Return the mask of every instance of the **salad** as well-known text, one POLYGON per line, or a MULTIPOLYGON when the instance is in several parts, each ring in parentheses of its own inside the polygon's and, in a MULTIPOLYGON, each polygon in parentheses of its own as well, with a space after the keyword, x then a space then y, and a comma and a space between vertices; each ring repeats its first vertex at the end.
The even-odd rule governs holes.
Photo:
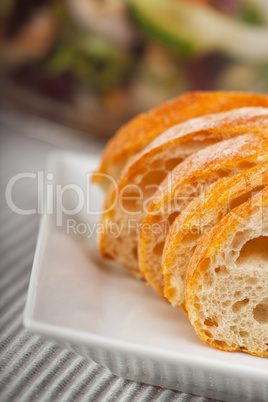
POLYGON ((115 129, 131 117, 187 90, 219 89, 234 90, 266 91, 268 87, 268 2, 263 0, 36 0, 0 0, 0 48, 2 89, 7 97, 36 112, 88 131, 98 132, 105 135, 112 135, 115 129))

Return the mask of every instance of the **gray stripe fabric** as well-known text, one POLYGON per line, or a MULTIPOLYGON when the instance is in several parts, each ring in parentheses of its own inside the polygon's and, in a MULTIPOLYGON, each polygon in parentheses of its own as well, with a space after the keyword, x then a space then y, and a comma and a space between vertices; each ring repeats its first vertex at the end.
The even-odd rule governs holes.
MULTIPOLYGON (((188 402, 205 402, 209 399, 138 383, 116 377, 107 370, 51 341, 43 339, 36 335, 27 333, 22 324, 22 316, 25 304, 35 247, 39 222, 39 215, 26 216, 17 215, 10 210, 5 201, 4 192, 7 182, 13 175, 23 171, 36 172, 44 168, 47 154, 55 145, 47 143, 45 136, 46 130, 55 130, 54 142, 68 149, 72 149, 72 141, 69 133, 65 144, 63 136, 64 130, 49 123, 30 124, 26 117, 22 120, 18 117, 9 113, 0 113, 0 175, 1 179, 0 224, 0 257, 1 261, 0 272, 0 402, 31 401, 90 401, 129 402, 136 401, 141 402, 148 401, 167 402, 171 401, 188 402), (36 130, 41 127, 35 139, 32 127, 36 130), (60 132, 57 139, 57 128, 60 132)), ((75 150, 80 149, 84 152, 99 152, 102 144, 95 139, 87 140, 75 137, 73 141, 75 150)), ((32 208, 37 205, 37 199, 33 188, 28 187, 15 194, 17 201, 32 208)))

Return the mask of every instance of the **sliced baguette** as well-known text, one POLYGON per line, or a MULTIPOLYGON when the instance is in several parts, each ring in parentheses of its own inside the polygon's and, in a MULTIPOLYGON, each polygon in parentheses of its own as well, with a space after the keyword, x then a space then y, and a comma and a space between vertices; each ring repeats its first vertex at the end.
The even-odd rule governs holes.
MULTIPOLYGON (((191 202, 175 220, 170 229, 165 242, 165 246, 162 259, 162 265, 161 270, 164 276, 165 292, 165 296, 173 306, 180 306, 185 312, 185 280, 190 260, 200 239, 205 232, 213 227, 228 213, 237 206, 245 202, 256 193, 268 185, 268 164, 264 164, 247 170, 240 173, 231 178, 224 178, 218 181, 205 192, 191 202)), ((159 286, 163 285, 159 282, 159 286)))
POLYGON ((100 249, 103 256, 115 260, 124 266, 137 276, 139 275, 137 248, 139 227, 148 208, 149 202, 159 185, 173 167, 192 153, 221 140, 249 132, 261 132, 268 127, 268 108, 242 108, 197 118, 173 127, 161 135, 139 154, 127 165, 118 181, 117 186, 111 188, 106 197, 105 207, 107 211, 101 219, 105 229, 100 237, 100 249), (120 233, 114 231, 115 226, 120 228, 120 233), (132 202, 125 197, 133 198, 132 202), (112 230, 105 230, 110 226, 112 230))
POLYGON ((205 234, 200 241, 190 262, 186 283, 186 307, 191 322, 202 341, 218 349, 228 351, 241 351, 268 358, 268 219, 268 186, 246 202, 236 208, 221 220, 219 224, 205 234))
POLYGON ((261 106, 268 107, 268 96, 259 94, 242 93, 234 92, 192 92, 186 93, 159 106, 144 114, 139 115, 122 127, 108 143, 103 153, 101 163, 99 168, 92 180, 106 188, 109 182, 105 175, 109 175, 116 179, 119 177, 120 172, 131 157, 142 150, 152 141, 166 130, 175 125, 186 121, 189 119, 212 113, 245 107, 261 106))
POLYGON ((184 208, 195 198, 208 188, 209 185, 224 177, 230 177, 249 168, 268 162, 268 131, 262 135, 254 134, 248 134, 224 141, 207 148, 187 158, 171 172, 155 196, 150 206, 149 211, 144 220, 140 231, 139 254, 139 263, 140 269, 146 280, 149 285, 153 286, 158 293, 163 297, 163 281, 161 270, 162 255, 165 241, 169 228, 175 219, 184 208))

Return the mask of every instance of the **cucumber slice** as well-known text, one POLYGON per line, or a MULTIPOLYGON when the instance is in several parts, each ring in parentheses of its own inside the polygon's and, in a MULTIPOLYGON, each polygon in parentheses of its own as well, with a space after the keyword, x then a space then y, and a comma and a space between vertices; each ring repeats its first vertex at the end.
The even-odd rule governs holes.
POLYGON ((266 0, 240 0, 239 3, 241 3, 242 7, 245 7, 246 11, 251 10, 253 14, 255 14, 262 24, 267 24, 268 22, 268 1, 266 0))
POLYGON ((148 34, 171 46, 176 48, 185 54, 198 53, 204 53, 212 51, 219 51, 229 56, 248 61, 262 61, 268 59, 268 27, 252 26, 246 24, 205 5, 194 4, 185 0, 127 0, 132 17, 148 34))
POLYGON ((177 7, 175 15, 172 9, 173 3, 165 4, 165 1, 157 0, 129 0, 128 4, 131 15, 136 24, 142 28, 147 34, 159 40, 184 55, 188 55, 196 53, 198 50, 198 43, 195 38, 193 40, 190 34, 182 29, 178 28, 179 20, 180 5, 177 7))

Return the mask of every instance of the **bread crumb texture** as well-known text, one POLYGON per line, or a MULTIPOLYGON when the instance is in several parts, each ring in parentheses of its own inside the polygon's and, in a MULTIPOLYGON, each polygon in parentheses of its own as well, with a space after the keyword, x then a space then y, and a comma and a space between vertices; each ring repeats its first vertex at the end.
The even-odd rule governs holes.
POLYGON ((268 186, 244 204, 234 209, 231 213, 221 220, 219 224, 202 238, 190 263, 187 279, 186 292, 186 305, 190 320, 202 340, 206 343, 221 350, 234 351, 242 351, 264 357, 268 357, 268 186))

